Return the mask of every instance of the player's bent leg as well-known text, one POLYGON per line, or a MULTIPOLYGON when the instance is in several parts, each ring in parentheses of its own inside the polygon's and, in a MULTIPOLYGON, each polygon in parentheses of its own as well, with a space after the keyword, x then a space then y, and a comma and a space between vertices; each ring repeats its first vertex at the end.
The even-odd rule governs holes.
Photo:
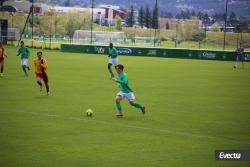
POLYGON ((30 70, 29 66, 28 65, 28 59, 24 59, 26 58, 22 59, 21 58, 21 62, 22 68, 26 76, 28 76, 28 74, 26 70, 26 69, 30 70))
POLYGON ((47 94, 49 97, 49 86, 48 81, 49 83, 48 76, 46 73, 42 75, 42 78, 44 82, 46 89, 47 94))
POLYGON ((36 78, 38 86, 39 84, 40 90, 41 92, 42 90, 42 85, 41 78, 38 76, 36 78))
POLYGON ((108 65, 108 69, 111 69, 112 65, 110 62, 108 65))
POLYGON ((133 107, 140 108, 140 110, 143 106, 138 103, 137 103, 134 101, 129 101, 130 105, 135 106, 133 107))
POLYGON ((1 75, 0 73, 1 77, 3 76, 4 64, 3 62, 0 63, 1 69, 1 75))
POLYGON ((142 113, 145 114, 145 106, 142 105, 132 100, 128 102, 131 103, 129 104, 137 108, 141 109, 142 113))
POLYGON ((30 71, 30 68, 27 62, 26 68, 30 71))
POLYGON ((108 65, 108 70, 112 78, 113 76, 114 78, 114 75, 111 68, 112 66, 112 64, 110 62, 108 65))
POLYGON ((28 76, 26 69, 26 66, 24 65, 22 65, 22 68, 26 76, 28 76))
POLYGON ((123 116, 122 109, 120 102, 121 102, 122 98, 120 95, 117 95, 116 98, 116 106, 118 111, 116 115, 118 117, 122 117, 123 116))
POLYGON ((50 95, 49 91, 49 87, 48 82, 45 82, 46 91, 48 96, 50 95))

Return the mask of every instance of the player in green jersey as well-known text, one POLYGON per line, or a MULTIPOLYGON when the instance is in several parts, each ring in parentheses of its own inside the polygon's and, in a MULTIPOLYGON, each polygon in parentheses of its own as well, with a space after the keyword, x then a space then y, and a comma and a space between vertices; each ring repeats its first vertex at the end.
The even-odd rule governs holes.
POLYGON ((28 64, 28 60, 30 56, 30 52, 28 48, 29 47, 24 46, 24 42, 22 41, 20 42, 21 46, 20 48, 19 48, 17 56, 21 55, 21 65, 24 72, 27 77, 28 75, 28 74, 26 70, 26 67, 29 71, 30 69, 28 64))
POLYGON ((113 43, 110 43, 109 48, 109 57, 108 55, 109 59, 108 66, 108 70, 111 76, 111 78, 115 76, 114 75, 111 68, 113 64, 114 66, 115 64, 115 68, 118 64, 118 55, 117 50, 113 45, 113 43))
POLYGON ((142 105, 136 102, 135 103, 135 98, 134 94, 132 90, 129 86, 128 76, 127 75, 123 70, 124 70, 124 66, 120 64, 119 63, 116 67, 116 70, 118 74, 118 78, 112 77, 112 80, 120 84, 120 91, 116 96, 116 106, 118 110, 118 113, 115 115, 118 117, 122 117, 123 115, 122 108, 120 103, 123 98, 126 98, 132 106, 136 107, 137 108, 141 109, 142 113, 145 114, 145 106, 142 105))

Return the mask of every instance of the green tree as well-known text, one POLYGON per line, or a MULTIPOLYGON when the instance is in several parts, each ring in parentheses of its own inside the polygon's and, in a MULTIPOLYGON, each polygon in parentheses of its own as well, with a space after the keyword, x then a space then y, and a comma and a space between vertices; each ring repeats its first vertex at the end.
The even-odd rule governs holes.
POLYGON ((184 40, 193 40, 193 35, 199 28, 198 23, 194 21, 187 21, 185 22, 179 23, 178 26, 178 33, 179 39, 184 40))
POLYGON ((145 25, 147 28, 151 28, 152 22, 151 17, 151 13, 149 8, 147 4, 145 14, 145 25))
POLYGON ((54 18, 54 34, 61 35, 65 35, 66 31, 65 33, 65 28, 64 28, 66 23, 65 18, 65 14, 57 13, 55 13, 54 18))
POLYGON ((236 26, 238 21, 237 22, 236 14, 233 12, 232 11, 228 20, 228 24, 231 26, 236 26))
POLYGON ((73 38, 74 31, 78 29, 79 27, 79 20, 74 18, 78 17, 77 16, 77 12, 75 11, 69 11, 67 14, 66 19, 67 17, 66 26, 65 24, 66 35, 67 35, 71 38, 73 38))
POLYGON ((192 36, 192 40, 195 41, 200 42, 204 40, 206 36, 205 31, 202 29, 198 29, 198 30, 193 32, 192 36))
POLYGON ((89 12, 85 12, 81 13, 79 17, 80 19, 79 20, 80 28, 79 29, 87 30, 90 29, 91 25, 91 13, 89 12))
POLYGON ((84 29, 90 29, 91 24, 91 20, 90 14, 89 12, 85 12, 81 13, 77 10, 73 10, 75 11, 69 11, 66 15, 64 19, 65 21, 65 27, 66 35, 67 35, 71 38, 72 38, 75 30, 84 29))
POLYGON ((138 18, 139 24, 141 27, 142 28, 143 28, 145 21, 144 16, 145 18, 145 12, 143 7, 142 6, 139 10, 139 14, 138 18))
POLYGON ((50 34, 51 30, 52 32, 53 27, 50 26, 53 26, 53 16, 45 15, 44 15, 41 20, 41 25, 38 30, 41 34, 48 34, 46 35, 50 34))
POLYGON ((219 23, 214 23, 212 26, 212 32, 220 32, 220 28, 218 24, 219 23))
POLYGON ((250 21, 249 21, 245 19, 241 19, 237 25, 236 26, 236 31, 239 32, 250 32, 249 28, 250 22, 250 21))
POLYGON ((159 1, 156 0, 155 6, 153 10, 152 23, 152 28, 157 29, 158 29, 159 24, 158 17, 158 3, 157 2, 159 1))
POLYGON ((168 21, 166 24, 166 29, 170 29, 170 26, 168 21))
POLYGON ((128 27, 132 27, 134 24, 134 9, 132 5, 130 11, 130 12, 127 22, 128 27))
POLYGON ((121 19, 122 18, 118 15, 116 15, 115 18, 115 24, 116 30, 122 30, 121 19))

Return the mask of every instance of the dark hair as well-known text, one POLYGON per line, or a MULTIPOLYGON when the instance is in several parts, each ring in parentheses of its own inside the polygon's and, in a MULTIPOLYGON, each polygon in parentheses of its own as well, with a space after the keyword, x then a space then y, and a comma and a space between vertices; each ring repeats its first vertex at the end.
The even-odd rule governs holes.
POLYGON ((42 55, 42 51, 38 51, 37 54, 37 56, 40 52, 42 55))
POLYGON ((111 49, 113 47, 113 43, 111 43, 109 45, 111 49))
POLYGON ((124 66, 121 64, 119 64, 115 67, 121 69, 123 72, 124 66))
POLYGON ((19 42, 23 44, 24 44, 24 41, 19 42))

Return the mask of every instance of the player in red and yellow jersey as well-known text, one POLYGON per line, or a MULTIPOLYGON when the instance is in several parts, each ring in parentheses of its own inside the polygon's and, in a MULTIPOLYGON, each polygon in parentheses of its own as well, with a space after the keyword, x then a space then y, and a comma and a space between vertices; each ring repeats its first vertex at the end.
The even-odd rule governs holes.
POLYGON ((1 69, 0 73, 0 77, 3 77, 4 63, 4 56, 7 57, 7 55, 5 54, 3 45, 1 41, 0 42, 0 71, 1 69))
POLYGON ((42 89, 42 81, 40 80, 43 80, 46 88, 47 95, 49 95, 49 89, 48 80, 48 76, 46 71, 48 66, 45 59, 42 56, 42 51, 38 51, 37 54, 37 59, 34 60, 35 70, 35 71, 37 82, 40 87, 40 92, 42 89))

